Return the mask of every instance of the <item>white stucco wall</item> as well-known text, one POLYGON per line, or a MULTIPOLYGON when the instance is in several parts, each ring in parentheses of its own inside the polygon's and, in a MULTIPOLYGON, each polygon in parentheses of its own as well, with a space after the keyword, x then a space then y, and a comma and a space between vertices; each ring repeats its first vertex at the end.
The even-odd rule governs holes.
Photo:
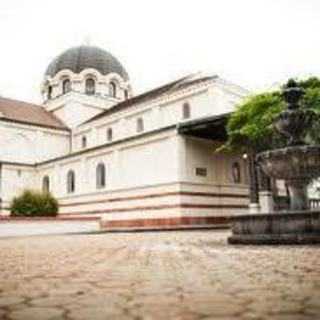
POLYGON ((185 137, 181 136, 179 140, 180 145, 179 149, 180 159, 179 157, 180 171, 180 180, 185 182, 200 183, 218 185, 230 185, 236 187, 242 184, 247 186, 248 178, 247 165, 240 154, 224 154, 215 152, 217 147, 215 143, 207 140, 189 137, 185 137), (232 166, 235 162, 239 163, 241 171, 241 183, 234 183, 232 173, 232 166), (204 176, 196 175, 196 168, 202 168, 206 169, 208 175, 204 176))
POLYGON ((82 194, 92 194, 107 190, 112 191, 117 189, 130 188, 146 185, 177 181, 178 177, 178 160, 176 151, 177 147, 177 142, 175 134, 172 130, 164 133, 153 136, 144 137, 124 143, 120 145, 112 145, 103 149, 56 161, 53 163, 44 164, 37 167, 37 179, 39 188, 41 188, 43 177, 47 175, 50 177, 50 186, 53 193, 58 197, 74 198, 82 194), (104 189, 97 189, 96 184, 96 168, 99 163, 104 163, 106 167, 106 187, 104 189), (66 179, 68 170, 74 170, 76 175, 76 189, 74 193, 70 194, 66 192, 66 179))
POLYGON ((9 122, 0 122, 0 161, 10 162, 27 163, 29 164, 42 161, 67 154, 70 149, 70 142, 69 133, 65 131, 53 130, 35 126, 18 124, 9 122))
POLYGON ((35 169, 31 167, 25 166, 6 165, 2 164, 1 167, 1 180, 0 197, 3 201, 2 206, 5 207, 9 207, 11 201, 13 197, 21 193, 25 188, 33 189, 37 189, 38 187, 36 178, 37 176, 35 169))
MULTIPOLYGON (((81 125, 74 130, 74 150, 81 150, 81 140, 83 135, 87 135, 88 146, 92 146, 107 143, 106 134, 108 128, 112 126, 113 134, 113 140, 118 140, 138 134, 136 130, 137 126, 137 119, 142 117, 144 124, 144 131, 150 131, 176 124, 183 121, 221 114, 230 112, 234 110, 235 106, 242 98, 244 94, 238 91, 218 82, 210 81, 201 85, 176 92, 174 94, 165 96, 158 99, 135 105, 122 111, 117 112, 101 118, 89 123, 81 125), (183 107, 184 103, 190 104, 191 114, 189 119, 183 119, 183 107)), ((76 107, 71 115, 76 112, 76 107)))
POLYGON ((54 114, 64 122, 69 128, 73 128, 90 118, 103 111, 103 110, 104 109, 92 107, 94 106, 85 105, 76 101, 73 101, 60 108, 57 108, 54 112, 54 114))

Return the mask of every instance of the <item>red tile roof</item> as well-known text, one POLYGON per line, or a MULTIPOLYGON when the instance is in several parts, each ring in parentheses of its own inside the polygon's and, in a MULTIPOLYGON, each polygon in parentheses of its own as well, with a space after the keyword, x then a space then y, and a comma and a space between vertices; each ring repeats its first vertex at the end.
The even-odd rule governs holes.
POLYGON ((65 124, 52 113, 46 110, 41 106, 24 102, 6 98, 0 97, 0 121, 7 121, 38 126, 54 129, 63 130, 69 130, 65 124))

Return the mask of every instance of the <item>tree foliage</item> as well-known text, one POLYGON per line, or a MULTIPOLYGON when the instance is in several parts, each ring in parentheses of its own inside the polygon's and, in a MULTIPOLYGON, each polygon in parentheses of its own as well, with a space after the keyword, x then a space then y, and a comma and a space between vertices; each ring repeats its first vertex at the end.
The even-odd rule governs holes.
MULTIPOLYGON (((249 97, 238 106, 236 110, 231 116, 227 124, 228 140, 224 146, 225 149, 239 149, 243 151, 253 150, 256 152, 283 146, 285 145, 285 140, 274 130, 273 125, 274 120, 278 117, 280 113, 286 106, 280 90, 278 91, 263 93, 249 97)), ((313 77, 306 80, 296 82, 305 90, 305 94, 302 99, 301 103, 304 108, 310 108, 320 115, 320 79, 313 77)), ((320 143, 320 121, 316 121, 312 127, 308 131, 308 138, 310 143, 320 143)))

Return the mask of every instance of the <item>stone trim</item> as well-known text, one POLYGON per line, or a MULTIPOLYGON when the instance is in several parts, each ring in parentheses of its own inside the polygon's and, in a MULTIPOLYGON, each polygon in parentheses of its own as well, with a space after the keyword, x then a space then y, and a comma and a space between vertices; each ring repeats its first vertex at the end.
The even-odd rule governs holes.
POLYGON ((147 229, 154 228, 162 229, 169 228, 173 228, 194 227, 192 228, 200 227, 204 227, 209 225, 214 226, 223 226, 228 227, 230 222, 230 216, 221 216, 219 217, 183 217, 171 218, 145 219, 123 220, 101 220, 100 225, 101 229, 108 230, 106 229, 125 228, 149 228, 147 229))
POLYGON ((128 201, 133 200, 139 200, 146 199, 163 197, 168 196, 192 196, 199 197, 222 198, 239 198, 248 199, 248 195, 243 194, 221 193, 217 193, 195 192, 189 192, 183 191, 181 192, 174 192, 158 193, 143 195, 123 197, 112 198, 103 200, 95 200, 91 201, 77 202, 65 204, 61 204, 58 206, 63 207, 78 206, 85 205, 105 203, 114 202, 128 201))
MULTIPOLYGON (((117 212, 117 213, 137 211, 150 211, 154 210, 175 209, 248 209, 248 205, 222 205, 216 204, 218 205, 201 204, 179 203, 177 204, 168 205, 148 206, 141 206, 133 207, 108 209, 77 212, 70 212, 69 214, 75 215, 90 214, 104 214, 113 213, 117 212)), ((65 212, 63 215, 67 215, 65 212)))

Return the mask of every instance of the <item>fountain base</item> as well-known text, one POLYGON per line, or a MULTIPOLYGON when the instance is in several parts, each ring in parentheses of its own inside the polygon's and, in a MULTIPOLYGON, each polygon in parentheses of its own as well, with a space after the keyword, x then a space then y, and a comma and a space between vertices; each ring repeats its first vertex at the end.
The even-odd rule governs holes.
POLYGON ((299 244, 320 244, 320 211, 296 211, 294 212, 288 212, 261 214, 234 216, 231 221, 232 229, 232 236, 228 238, 228 243, 233 244, 243 244, 266 245, 288 244, 292 245, 299 244))

